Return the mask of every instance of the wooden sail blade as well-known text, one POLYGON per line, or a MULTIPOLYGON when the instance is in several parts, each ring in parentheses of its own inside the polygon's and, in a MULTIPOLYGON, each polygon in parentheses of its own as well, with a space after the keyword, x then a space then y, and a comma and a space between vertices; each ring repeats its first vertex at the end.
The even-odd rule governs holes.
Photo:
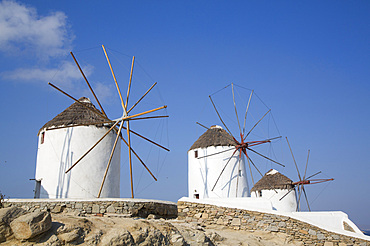
POLYGON ((156 119, 163 118, 167 118, 170 116, 166 115, 162 115, 164 116, 156 116, 144 117, 132 118, 129 120, 133 121, 131 120, 136 120, 151 119, 156 119))
POLYGON ((105 138, 114 128, 119 122, 118 120, 117 122, 100 138, 83 156, 81 156, 68 170, 64 173, 67 173, 79 163, 86 155, 90 152, 105 138))
MULTIPOLYGON (((263 175, 254 163, 251 158, 247 155, 247 157, 252 164, 261 176, 262 178, 263 176, 263 175)), ((242 151, 245 152, 246 155, 246 151, 244 150, 242 151)))
POLYGON ((255 146, 258 145, 265 143, 267 143, 271 142, 271 141, 282 137, 280 136, 278 137, 276 137, 264 140, 258 141, 248 141, 247 143, 249 147, 255 146))
POLYGON ((129 83, 128 87, 126 100, 125 105, 126 110, 128 106, 128 102, 130 91, 132 78, 134 65, 135 56, 133 56, 132 61, 131 69, 130 74, 129 83))
MULTIPOLYGON (((163 149, 167 151, 171 151, 169 149, 149 139, 136 132, 132 130, 129 130, 130 132, 143 139, 163 149)), ((126 126, 125 128, 124 126, 123 129, 127 130, 126 126)))
MULTIPOLYGON (((106 178, 111 162, 111 161, 113 157, 113 155, 115 151, 119 136, 119 134, 116 135, 118 136, 116 136, 114 144, 112 149, 111 152, 109 159, 108 164, 105 171, 101 185, 99 190, 98 197, 99 199, 105 182, 106 178)), ((123 122, 122 121, 119 129, 119 132, 121 132, 123 124, 123 122)))
POLYGON ((309 184, 316 184, 326 182, 335 180, 332 178, 329 179, 313 179, 309 180, 309 184))
POLYGON ((246 148, 249 150, 259 155, 264 158, 277 164, 284 167, 286 166, 276 161, 271 159, 271 158, 265 156, 254 150, 250 148, 246 148))
POLYGON ((212 189, 210 190, 213 191, 217 184, 224 171, 232 158, 234 157, 234 155, 238 149, 235 149, 235 150, 228 160, 227 162, 224 166, 215 183, 212 189))
POLYGON ((233 150, 236 150, 232 148, 226 150, 220 151, 216 153, 211 154, 199 157, 196 158, 198 159, 206 158, 207 157, 216 155, 226 152, 233 150))
POLYGON ((245 127, 246 123, 247 115, 249 108, 252 96, 252 95, 254 91, 252 90, 251 92, 247 106, 247 108, 245 114, 243 128, 243 136, 245 132, 245 127))
POLYGON ((280 201, 285 198, 288 194, 291 194, 289 193, 295 189, 294 187, 290 189, 284 196, 279 199, 279 201, 280 201))
POLYGON ((105 119, 109 120, 106 116, 101 113, 96 109, 89 107, 83 103, 71 96, 67 93, 62 90, 56 86, 49 82, 48 84, 54 88, 59 91, 63 94, 67 96, 84 107, 93 112, 99 116, 105 119))
POLYGON ((306 180, 307 180, 321 173, 321 171, 318 172, 306 178, 306 180))
POLYGON ((244 141, 246 139, 253 130, 262 120, 271 110, 270 108, 262 117, 251 129, 244 137, 244 141))
MULTIPOLYGON (((153 178, 156 182, 157 180, 157 179, 146 165, 139 156, 134 150, 131 146, 130 148, 132 152, 137 158, 139 161, 146 169, 153 178)), ((129 146, 126 140, 121 136, 120 136, 124 143, 128 146, 129 146)))
POLYGON ((123 117, 122 120, 128 120, 136 117, 139 116, 153 112, 157 111, 164 108, 167 108, 167 106, 166 105, 150 110, 144 112, 129 116, 123 117))
POLYGON ((209 129, 209 128, 198 122, 195 123, 207 129, 208 131, 209 129))
POLYGON ((128 142, 129 154, 129 159, 130 175, 131 189, 131 193, 133 199, 134 198, 133 183, 133 173, 132 166, 131 149, 131 143, 130 134, 129 121, 126 121, 127 129, 128 142))
POLYGON ((309 211, 311 212, 310 205, 309 207, 309 202, 307 196, 304 186, 302 186, 302 188, 305 198, 309 211))
POLYGON ((242 132, 240 124, 238 115, 236 105, 234 91, 234 85, 235 84, 231 83, 232 87, 232 91, 233 99, 234 107, 237 120, 239 129, 240 131, 241 136, 242 134, 242 132))
POLYGON ((126 112, 128 113, 143 99, 152 89, 157 83, 156 81, 146 92, 131 108, 126 112))
POLYGON ((254 184, 254 180, 251 167, 249 158, 247 155, 247 160, 250 173, 252 182, 253 187, 255 183, 254 184))
POLYGON ((55 130, 60 129, 73 127, 80 126, 84 126, 97 125, 106 124, 113 123, 113 121, 104 121, 102 122, 96 122, 81 124, 76 124, 64 126, 55 127, 46 129, 46 131, 55 130))
POLYGON ((222 119, 213 101, 210 95, 209 97, 214 108, 220 120, 231 136, 233 136, 232 134, 222 119))
POLYGON ((110 61, 108 55, 104 46, 103 44, 102 46, 103 50, 106 57, 108 63, 114 80, 118 93, 120 97, 121 103, 121 105, 125 113, 126 116, 127 114, 126 108, 122 97, 122 96, 119 86, 117 82, 116 77, 114 72, 110 61))
POLYGON ((79 69, 87 84, 94 97, 98 104, 103 114, 107 117, 107 115, 104 110, 101 104, 92 88, 85 75, 82 69, 77 61, 77 60, 72 52, 70 52, 71 55, 79 69))
POLYGON ((307 169, 310 152, 310 150, 308 150, 307 160, 306 163, 305 170, 303 178, 303 180, 305 180, 307 169))
POLYGON ((294 161, 295 166, 298 174, 298 176, 300 180, 301 182, 302 180, 302 178, 301 178, 299 170, 297 164, 295 160, 294 155, 293 153, 287 137, 286 136, 286 140, 288 144, 292 157, 294 161))

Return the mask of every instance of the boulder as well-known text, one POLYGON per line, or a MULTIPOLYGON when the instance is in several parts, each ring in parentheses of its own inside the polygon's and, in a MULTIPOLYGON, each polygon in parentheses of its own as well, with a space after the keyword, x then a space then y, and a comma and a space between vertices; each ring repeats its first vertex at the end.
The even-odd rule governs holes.
POLYGON ((26 211, 20 208, 16 207, 7 207, 9 208, 4 208, 0 209, 0 242, 3 240, 5 240, 5 238, 11 235, 10 223, 15 219, 22 215, 26 213, 26 211))
POLYGON ((134 240, 132 236, 129 231, 125 230, 126 229, 122 229, 120 230, 110 231, 109 234, 103 236, 101 243, 103 245, 115 246, 130 245, 134 245, 134 240))
POLYGON ((10 223, 10 226, 14 234, 15 238, 22 240, 25 240, 31 238, 49 230, 52 226, 51 217, 50 213, 46 211, 42 211, 38 212, 35 212, 23 215, 14 220, 10 223))

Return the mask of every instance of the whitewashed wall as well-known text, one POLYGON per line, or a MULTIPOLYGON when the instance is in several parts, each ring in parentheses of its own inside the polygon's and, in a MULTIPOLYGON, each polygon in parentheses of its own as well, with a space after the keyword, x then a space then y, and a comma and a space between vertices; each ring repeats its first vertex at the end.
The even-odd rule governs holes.
POLYGON ((214 147, 212 146, 207 148, 199 148, 188 151, 188 193, 189 197, 193 198, 195 193, 198 193, 200 199, 207 198, 218 198, 216 197, 224 198, 245 197, 249 196, 249 189, 247 181, 246 170, 245 168, 244 155, 240 160, 238 152, 232 157, 225 170, 221 176, 213 192, 212 189, 224 166, 235 150, 235 147, 220 146, 214 147), (223 151, 228 149, 232 149, 226 152, 204 158, 199 159, 195 157, 195 151, 198 151, 198 157, 200 157, 216 153, 223 151))
MULTIPOLYGON (((289 190, 285 189, 276 189, 272 190, 262 190, 262 198, 268 199, 272 204, 274 210, 286 212, 295 212, 297 207, 296 196, 295 194, 295 190, 291 191, 288 195, 285 194, 287 194, 289 190), (286 195, 282 200, 279 199, 286 195)), ((251 198, 256 198, 260 197, 259 192, 254 192, 254 190, 251 194, 251 198)))
MULTIPOLYGON (((35 180, 41 180, 40 198, 92 198, 97 197, 99 190, 109 158, 116 136, 114 130, 110 133, 84 158, 67 174, 64 172, 73 164, 89 149, 106 133, 108 128, 91 126, 79 126, 77 127, 46 131, 44 137, 44 143, 41 144, 42 133, 40 133, 38 147, 35 180)), ((121 144, 119 139, 102 192, 101 197, 120 197, 120 156, 121 144)))

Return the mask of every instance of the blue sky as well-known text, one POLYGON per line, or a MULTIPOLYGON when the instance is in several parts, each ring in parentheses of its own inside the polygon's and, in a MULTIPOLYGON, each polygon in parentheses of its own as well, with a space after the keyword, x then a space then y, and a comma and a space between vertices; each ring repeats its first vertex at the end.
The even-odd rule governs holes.
MULTIPOLYGON (((37 132, 46 122, 74 102, 47 86, 47 82, 55 83, 76 97, 86 96, 92 98, 69 54, 72 50, 83 67, 103 104, 113 119, 120 116, 119 100, 100 46, 105 45, 123 69, 116 69, 120 76, 121 89, 127 87, 131 57, 137 56, 133 83, 137 86, 131 97, 133 101, 156 80, 158 85, 143 106, 151 107, 167 104, 169 119, 142 129, 172 150, 167 154, 158 153, 153 167, 156 171, 159 181, 154 183, 138 166, 135 171, 139 197, 176 201, 187 194, 187 151, 204 129, 194 123, 198 121, 208 125, 220 123, 207 96, 232 83, 254 90, 271 110, 281 136, 288 136, 299 166, 304 169, 308 148, 311 152, 308 173, 323 172, 323 178, 334 177, 334 183, 306 187, 313 210, 340 210, 346 212, 353 221, 365 229, 370 229, 369 195, 370 133, 369 115, 370 45, 370 4, 366 1, 283 1, 140 1, 17 1, 1 1, 0 6, 0 111, 3 129, 0 146, 0 190, 9 197, 32 197, 33 183, 29 179, 34 177, 37 147, 37 132)), ((260 164, 261 171, 265 172, 274 167, 295 181, 297 176, 287 144, 282 140, 276 143, 280 161, 287 165, 284 169, 270 163, 260 164)), ((122 197, 129 196, 126 153, 122 147, 122 197)), ((230 94, 218 98, 217 105, 228 105, 230 94)))

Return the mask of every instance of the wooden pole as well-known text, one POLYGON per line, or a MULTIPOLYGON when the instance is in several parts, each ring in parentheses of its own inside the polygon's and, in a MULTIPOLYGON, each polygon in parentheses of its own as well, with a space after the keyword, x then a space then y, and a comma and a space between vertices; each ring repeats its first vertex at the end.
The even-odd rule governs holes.
POLYGON ((252 90, 251 92, 247 106, 247 107, 244 120, 243 129, 243 136, 245 132, 245 128, 247 115, 249 108, 252 96, 252 95, 254 91, 252 90))
POLYGON ((127 114, 124 102, 123 101, 122 95, 117 82, 116 77, 113 70, 112 66, 107 53, 105 48, 103 44, 102 47, 106 57, 108 63, 114 80, 116 87, 120 97, 122 107, 125 113, 126 116, 127 114))
POLYGON ((96 95, 93 90, 84 73, 82 69, 77 61, 77 60, 72 52, 70 52, 71 55, 79 69, 87 84, 94 97, 98 104, 103 114, 107 117, 106 113, 105 112, 96 95))
POLYGON ((264 115, 251 129, 246 135, 244 138, 245 140, 248 136, 252 131, 261 121, 271 110, 270 108, 264 115))
POLYGON ((127 110, 129 96, 131 85, 132 78, 134 65, 135 56, 133 56, 132 61, 131 69, 130 73, 129 86, 128 84, 127 96, 126 100, 125 107, 127 110))
POLYGON ((126 120, 139 116, 150 113, 156 111, 161 110, 159 109, 167 108, 167 106, 166 105, 150 110, 137 114, 129 116, 123 117, 122 120, 126 120))
POLYGON ((101 142, 109 133, 119 122, 118 120, 101 138, 88 150, 88 151, 73 164, 65 173, 67 173, 81 161, 91 150, 97 146, 97 144, 101 142))
POLYGON ((129 121, 126 121, 127 129, 128 142, 129 154, 129 158, 130 174, 131 188, 131 192, 132 198, 134 198, 133 181, 132 165, 131 150, 131 145, 130 134, 129 125, 129 121))
POLYGON ((242 134, 242 132, 238 116, 236 105, 234 91, 234 87, 233 83, 231 83, 232 87, 232 91, 233 99, 234 107, 235 111, 238 124, 239 129, 240 131, 241 136, 242 134))
POLYGON ((233 136, 232 134, 222 119, 213 101, 210 95, 209 97, 214 108, 218 116, 222 123, 225 127, 231 136, 233 136))
POLYGON ((289 142, 287 137, 286 136, 286 140, 288 144, 291 154, 293 158, 296 169, 298 173, 298 178, 299 176, 300 181, 302 181, 302 178, 301 178, 299 170, 295 159, 293 153, 289 142))
POLYGON ((146 92, 131 108, 126 112, 128 113, 143 99, 152 89, 157 83, 156 81, 146 92))
POLYGON ((101 186, 100 187, 98 195, 98 198, 100 198, 100 197, 104 183, 105 183, 106 178, 113 156, 118 140, 120 134, 119 133, 121 132, 123 124, 123 121, 121 121, 121 124, 118 132, 119 132, 116 137, 113 148, 112 149, 109 159, 108 164, 105 171, 101 186))

